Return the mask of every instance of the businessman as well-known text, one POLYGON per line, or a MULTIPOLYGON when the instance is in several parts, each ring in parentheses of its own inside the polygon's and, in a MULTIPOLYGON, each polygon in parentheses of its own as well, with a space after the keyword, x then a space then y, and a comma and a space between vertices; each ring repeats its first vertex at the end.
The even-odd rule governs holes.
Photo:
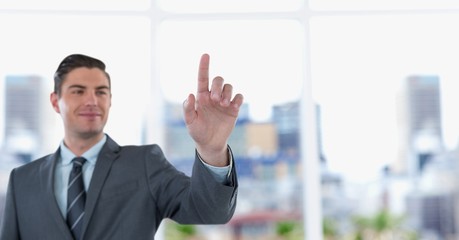
POLYGON ((198 72, 197 93, 189 95, 183 104, 184 119, 190 135, 195 143, 195 159, 191 178, 176 170, 167 160, 159 146, 155 144, 138 146, 119 146, 104 130, 111 105, 111 80, 103 62, 95 58, 80 54, 68 55, 60 64, 54 76, 54 90, 50 95, 50 101, 53 108, 62 118, 64 129, 63 139, 55 152, 12 170, 9 181, 3 223, 0 234, 1 240, 105 240, 134 240, 153 239, 159 225, 166 217, 183 224, 224 224, 230 220, 235 210, 238 183, 232 154, 227 141, 234 127, 243 98, 241 94, 233 94, 231 85, 224 82, 223 77, 214 77, 209 87, 209 54, 202 54, 198 72))

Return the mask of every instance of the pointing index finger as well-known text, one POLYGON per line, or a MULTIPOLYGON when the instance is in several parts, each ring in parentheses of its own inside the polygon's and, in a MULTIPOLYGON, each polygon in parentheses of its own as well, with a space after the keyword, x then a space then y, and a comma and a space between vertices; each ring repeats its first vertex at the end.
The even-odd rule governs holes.
POLYGON ((204 92, 208 92, 209 90, 209 68, 210 56, 207 54, 203 54, 201 57, 199 66, 198 79, 198 93, 204 92))

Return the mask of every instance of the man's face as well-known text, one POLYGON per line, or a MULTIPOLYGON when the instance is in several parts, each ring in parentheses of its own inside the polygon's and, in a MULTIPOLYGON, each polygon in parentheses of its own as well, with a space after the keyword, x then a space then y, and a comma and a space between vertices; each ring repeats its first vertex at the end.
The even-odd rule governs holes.
POLYGON ((103 135, 103 129, 107 121, 111 104, 111 93, 109 85, 109 80, 103 71, 97 68, 90 68, 81 67, 73 70, 67 74, 61 86, 61 97, 54 93, 51 94, 51 103, 56 112, 60 114, 63 120, 66 136, 70 137, 89 138, 103 135))

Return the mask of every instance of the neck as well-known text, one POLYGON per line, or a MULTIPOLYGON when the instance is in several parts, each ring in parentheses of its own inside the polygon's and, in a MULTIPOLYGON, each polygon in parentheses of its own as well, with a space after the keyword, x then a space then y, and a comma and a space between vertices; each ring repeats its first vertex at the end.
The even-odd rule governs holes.
POLYGON ((97 135, 89 137, 82 137, 80 136, 78 137, 66 135, 64 138, 64 143, 68 149, 77 156, 80 156, 96 144, 103 138, 104 134, 102 133, 97 135))

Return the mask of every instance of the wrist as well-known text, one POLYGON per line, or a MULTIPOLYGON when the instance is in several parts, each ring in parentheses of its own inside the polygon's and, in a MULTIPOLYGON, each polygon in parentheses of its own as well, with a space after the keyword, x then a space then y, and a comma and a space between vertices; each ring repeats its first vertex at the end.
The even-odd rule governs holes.
POLYGON ((229 164, 229 159, 228 148, 226 144, 223 149, 210 149, 204 148, 197 146, 196 149, 198 155, 201 159, 203 161, 211 166, 220 167, 228 166, 229 164))

